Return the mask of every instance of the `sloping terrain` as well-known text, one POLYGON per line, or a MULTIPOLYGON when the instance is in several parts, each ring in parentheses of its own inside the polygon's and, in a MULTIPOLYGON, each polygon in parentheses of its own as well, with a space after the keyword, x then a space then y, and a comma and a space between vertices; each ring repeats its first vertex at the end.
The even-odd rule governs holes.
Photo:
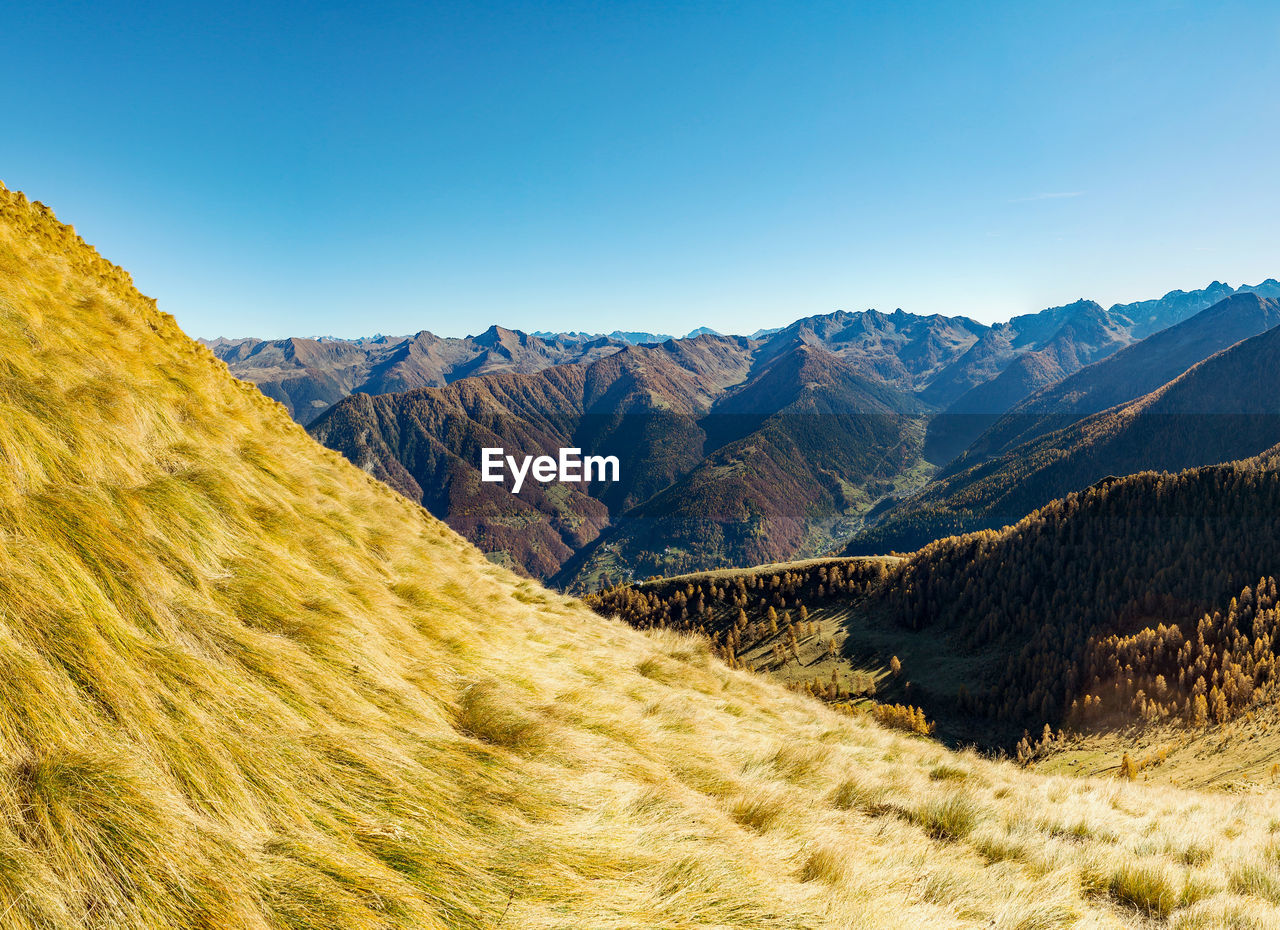
POLYGON ((1081 301, 1070 306, 1066 321, 1052 336, 1038 347, 1017 356, 993 378, 975 386, 947 407, 949 413, 990 413, 1005 410, 1041 387, 1054 382, 1129 343, 1133 339, 1126 327, 1093 301, 1081 301))
POLYGON ((700 642, 668 633, 642 636, 498 568, 420 508, 313 443, 280 407, 226 370, 41 206, 0 190, 0 679, 0 922, 12 928, 921 927, 1273 926, 1277 869, 1267 826, 1280 812, 1270 797, 1231 798, 1109 782, 1042 778, 838 714, 712 659, 700 642))
POLYGON ((539 371, 555 365, 595 360, 617 352, 628 343, 622 339, 557 334, 546 339, 494 325, 479 335, 460 338, 439 337, 425 330, 410 337, 376 337, 354 340, 292 338, 278 341, 217 339, 205 342, 237 376, 256 383, 265 394, 281 402, 300 423, 307 426, 333 404, 352 393, 383 394, 430 386, 442 386, 468 376, 494 373, 539 371))
POLYGON ((709 454, 659 493, 623 513, 581 557, 570 561, 556 580, 559 584, 590 590, 606 577, 641 577, 716 566, 743 566, 829 551, 883 495, 922 479, 919 456, 925 422, 910 398, 855 373, 841 357, 804 343, 774 357, 745 384, 724 397, 700 423, 709 438, 709 454))
MULTIPOLYGON (((1257 291, 1261 296, 1280 297, 1280 283, 1270 279, 1255 286, 1232 287, 1216 282, 1201 291, 1173 291, 1160 299, 1102 309, 1090 300, 1020 316, 990 327, 964 317, 922 316, 903 312, 843 311, 801 319, 786 327, 760 330, 751 335, 761 364, 798 343, 816 345, 842 358, 857 374, 917 396, 930 410, 956 406, 938 425, 934 445, 963 443, 977 435, 973 423, 985 424, 1031 392, 1120 347, 1184 319, 1231 294, 1257 291)), ((492 326, 477 336, 444 338, 425 331, 406 337, 378 336, 353 340, 295 338, 271 341, 221 338, 204 341, 238 376, 258 384, 265 393, 284 404, 297 421, 308 425, 339 400, 353 393, 384 394, 445 385, 465 377, 497 373, 532 373, 558 364, 591 363, 630 345, 677 343, 716 333, 702 326, 681 339, 645 332, 580 333, 522 332, 492 326)))
POLYGON ((740 337, 702 337, 693 340, 629 348, 591 365, 558 366, 536 374, 469 378, 449 386, 375 397, 354 394, 313 425, 313 435, 436 514, 497 559, 535 575, 549 578, 576 552, 596 538, 615 513, 640 503, 700 462, 705 435, 697 422, 717 395, 746 376, 750 363, 750 343, 740 337), (545 484, 529 480, 516 495, 510 478, 504 483, 481 482, 481 449, 502 447, 509 456, 558 455, 559 448, 581 448, 587 454, 618 456, 620 480, 545 484))
POLYGON ((943 474, 958 471, 1068 425, 1091 414, 1137 398, 1156 389, 1204 359, 1240 341, 1280 325, 1280 302, 1247 291, 1229 297, 1183 322, 1160 331, 1033 394, 1015 406, 967 449, 965 454, 947 466, 943 474))
POLYGON ((854 537, 846 549, 851 554, 914 550, 939 537, 1009 524, 1042 505, 1108 477, 1152 469, 1172 471, 1250 457, 1280 441, 1280 328, 1275 328, 1222 350, 1146 396, 1091 416, 1015 448, 991 460, 949 474, 889 512, 882 523, 854 537))
MULTIPOLYGON (((631 345, 653 334, 524 334, 493 327, 477 337, 443 340, 431 334, 361 340, 214 341, 211 345, 236 373, 256 382, 324 442, 445 520, 499 562, 568 589, 585 590, 616 579, 808 556, 830 550, 889 514, 911 509, 916 492, 1010 405, 1219 296, 1239 293, 1217 282, 1208 289, 1107 309, 1083 300, 988 327, 965 318, 861 311, 812 316, 758 337, 723 337, 702 328, 682 339, 631 345), (621 482, 523 486, 520 496, 479 479, 483 448, 502 448, 518 458, 572 448, 620 458, 621 482), (497 381, 453 390, 452 386, 496 376, 497 381)), ((1116 382, 1147 383, 1190 349, 1166 352, 1167 357, 1125 354, 1116 382)), ((1280 292, 1274 281, 1256 287, 1280 292)))
POLYGON ((988 327, 968 318, 937 315, 922 316, 898 310, 890 314, 867 310, 858 312, 841 311, 801 319, 771 335, 760 348, 759 360, 767 361, 799 344, 816 346, 836 355, 861 376, 884 383, 904 392, 924 390, 945 368, 974 344, 988 327))
POLYGON ((694 574, 609 588, 587 598, 595 609, 645 629, 654 627, 704 635, 728 664, 759 670, 828 702, 875 701, 877 714, 920 727, 920 709, 949 742, 1004 749, 1059 770, 1116 771, 1127 751, 1136 766, 1163 767, 1156 777, 1198 786, 1248 783, 1255 789, 1276 781, 1267 748, 1277 746, 1266 722, 1276 720, 1280 683, 1280 595, 1269 567, 1280 563, 1280 450, 1279 445, 1258 458, 1171 475, 1151 472, 1113 480, 1040 509, 1012 527, 941 540, 908 557, 828 558, 737 571, 694 574))
POLYGON ((855 517, 905 480, 923 480, 914 472, 924 425, 912 398, 857 373, 840 357, 799 340, 761 364, 755 357, 756 344, 742 337, 703 336, 656 345, 633 347, 587 366, 560 366, 535 374, 465 379, 447 387, 376 397, 352 395, 310 428, 316 438, 423 505, 501 562, 568 587, 588 585, 605 575, 632 577, 707 566, 744 565, 828 549, 859 525, 855 517), (571 448, 619 458, 620 481, 527 483, 514 495, 510 483, 481 482, 481 449, 500 447, 518 458, 571 448))
MULTIPOLYGON (((922 397, 946 409, 932 421, 925 449, 926 458, 938 465, 945 465, 1025 398, 1126 347, 1190 317, 1235 294, 1256 293, 1266 298, 1280 298, 1280 282, 1270 278, 1258 284, 1236 288, 1217 282, 1196 291, 1173 291, 1158 299, 1103 307, 1088 299, 1015 318, 990 328, 975 345, 938 376, 922 397)), ((1188 367, 1190 362, 1147 387, 1149 391, 1188 367)), ((1128 361, 1145 362, 1141 356, 1130 356, 1128 361)))
MULTIPOLYGON (((950 705, 957 713, 1038 728, 1077 720, 1088 694, 1098 698, 1098 707, 1128 712, 1133 692, 1123 688, 1125 677, 1138 683, 1156 643, 1174 663, 1160 688, 1149 688, 1147 698, 1167 700, 1164 689, 1177 698, 1177 711, 1191 716, 1193 691, 1202 695, 1232 673, 1229 656, 1242 654, 1227 646, 1228 668, 1213 675, 1211 665, 1236 634, 1260 638, 1261 630, 1237 608, 1236 598, 1261 603, 1246 588, 1259 585, 1280 561, 1280 531, 1276 516, 1280 501, 1280 445, 1251 459, 1172 474, 1148 472, 1103 482, 1043 507, 1010 527, 939 540, 915 553, 868 600, 864 614, 937 640, 948 657, 969 654, 975 672, 962 681, 930 679, 929 673, 916 669, 916 698, 925 707, 950 705), (1208 616, 1218 610, 1226 621, 1208 616)), ((1246 649, 1259 657, 1280 644, 1268 636, 1266 645, 1246 649)), ((1253 687, 1270 682, 1264 671, 1253 687)))

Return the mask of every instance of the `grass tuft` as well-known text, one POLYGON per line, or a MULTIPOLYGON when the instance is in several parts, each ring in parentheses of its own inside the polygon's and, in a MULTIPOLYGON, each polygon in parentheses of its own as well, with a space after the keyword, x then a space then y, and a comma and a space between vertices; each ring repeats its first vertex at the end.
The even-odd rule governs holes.
POLYGON ((955 841, 967 838, 980 821, 982 814, 981 808, 971 796, 960 790, 945 795, 928 799, 911 814, 913 821, 932 837, 940 840, 955 841))

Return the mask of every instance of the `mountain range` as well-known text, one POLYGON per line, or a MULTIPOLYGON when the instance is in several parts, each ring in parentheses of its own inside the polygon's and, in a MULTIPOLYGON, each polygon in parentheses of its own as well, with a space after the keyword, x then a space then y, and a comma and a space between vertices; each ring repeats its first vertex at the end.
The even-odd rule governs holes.
MULTIPOLYGON (((464 379, 451 385, 375 397, 356 395, 341 402, 312 425, 312 435, 443 518, 500 561, 547 578, 654 572, 729 560, 757 560, 789 554, 805 543, 817 519, 831 519, 874 498, 877 484, 892 481, 916 458, 923 431, 913 398, 854 372, 840 357, 802 341, 761 361, 758 344, 743 337, 701 336, 688 340, 630 347, 588 365, 562 365, 533 374, 464 379), (529 486, 516 496, 504 485, 481 482, 481 448, 502 447, 507 454, 538 455, 570 446, 619 457, 621 481, 529 486)), ((827 534, 812 545, 825 548, 840 537, 827 534)))
MULTIPOLYGON (((1109 479, 1040 508, 1011 527, 936 541, 907 558, 829 558, 613 587, 597 608, 623 607, 626 625, 501 567, 415 503, 312 439, 279 404, 244 382, 43 206, 0 187, 0 798, 0 924, 19 930, 89 928, 705 928, 1262 927, 1275 925, 1279 882, 1273 794, 1280 603, 1272 568, 1280 557, 1280 447, 1235 463, 1109 479), (956 734, 979 733, 989 748, 1020 728, 1048 724, 1034 748, 1024 735, 1013 759, 943 745, 925 706, 956 734), (1085 779, 1034 771, 1106 726, 1111 742, 1085 779), (806 663, 825 655, 831 675, 816 681, 806 663)), ((709 336, 624 349, 605 358, 342 402, 373 404, 386 435, 431 452, 437 410, 463 435, 534 443, 586 424, 641 457, 653 450, 614 409, 652 412, 660 400, 688 432, 662 433, 736 450, 731 468, 806 442, 854 475, 897 433, 876 434, 876 417, 918 422, 921 397, 869 374, 857 356, 802 337, 759 354, 769 340, 709 336)), ((1223 401, 1265 415, 1271 382, 1240 386, 1273 360, 1275 329, 1239 341, 1143 396, 1146 409, 1219 417, 1223 401)), ((941 361, 931 350, 903 365, 896 377, 926 380, 941 361)))
POLYGON ((339 400, 353 393, 378 394, 400 392, 426 386, 441 386, 463 378, 494 373, 538 371, 555 365, 600 359, 630 344, 619 338, 560 334, 548 339, 495 326, 478 335, 461 338, 439 337, 424 331, 408 337, 380 337, 352 340, 291 338, 277 341, 215 339, 204 342, 238 376, 257 384, 264 393, 283 404, 296 420, 305 426, 339 400))
POLYGON ((1237 288, 1221 284, 1109 309, 1084 299, 989 327, 964 317, 861 311, 807 317, 759 338, 712 334, 649 343, 647 334, 525 334, 493 327, 475 338, 443 339, 430 335, 349 341, 215 342, 210 346, 235 373, 260 382, 321 440, 432 511, 500 562, 562 586, 582 590, 611 580, 817 555, 851 541, 849 552, 906 551, 951 532, 1001 525, 1109 473, 1210 463, 1255 453, 1265 434, 1222 453, 1143 455, 1140 442, 1084 425, 1045 444, 1045 437, 1118 403, 1135 401, 1215 352, 1275 325, 1279 283, 1237 288), (621 482, 525 487, 519 495, 480 480, 481 449, 498 447, 518 456, 552 454, 564 446, 620 458, 621 482), (1066 456, 1063 443, 1082 447, 1066 456))
POLYGON ((888 509, 877 526, 858 534, 845 549, 849 554, 914 550, 939 537, 1012 523, 1038 507, 1108 477, 1153 469, 1171 471, 1247 458, 1280 441, 1280 301, 1240 293, 1037 394, 996 423, 967 453, 952 463, 923 492, 888 509), (1181 372, 1154 390, 1149 387, 1173 372, 1181 372), (1094 414, 1088 411, 1123 400, 1094 414))
MULTIPOLYGON (((1086 300, 987 326, 963 317, 919 316, 903 312, 844 311, 801 319, 784 328, 758 330, 747 338, 760 343, 762 359, 797 340, 815 344, 845 358, 860 373, 916 394, 927 407, 951 415, 938 420, 932 431, 930 460, 939 463, 957 453, 998 415, 1038 389, 1238 291, 1218 282, 1193 292, 1173 291, 1159 299, 1104 309, 1086 300)), ((404 337, 379 336, 353 340, 293 338, 273 341, 221 338, 204 341, 236 376, 252 382, 284 405, 298 421, 307 426, 334 403, 351 393, 383 394, 451 383, 461 378, 493 373, 530 373, 561 364, 588 363, 630 345, 662 344, 677 339, 657 333, 616 331, 610 334, 522 332, 494 325, 476 337, 439 337, 427 331, 404 337)), ((1280 297, 1280 283, 1270 280, 1237 290, 1280 297)), ((701 326, 684 338, 720 334, 701 326)))

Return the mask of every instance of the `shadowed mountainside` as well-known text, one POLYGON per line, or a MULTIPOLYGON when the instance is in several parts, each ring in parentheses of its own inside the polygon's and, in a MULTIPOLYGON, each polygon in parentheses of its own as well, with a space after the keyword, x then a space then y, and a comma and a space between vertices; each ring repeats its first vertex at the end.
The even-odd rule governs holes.
POLYGON ((398 395, 349 397, 311 427, 314 436, 436 513, 499 560, 569 585, 580 575, 649 573, 662 567, 734 563, 789 556, 808 546, 826 546, 846 533, 825 534, 815 543, 813 524, 869 502, 878 482, 888 488, 915 460, 922 432, 912 399, 852 371, 839 357, 799 342, 762 365, 752 360, 755 344, 743 337, 706 336, 628 349, 590 365, 560 366, 537 374, 484 377, 398 395), (620 482, 527 484, 517 496, 506 485, 481 482, 481 449, 501 447, 510 455, 556 454, 563 446, 620 459, 620 482), (845 500, 857 488, 862 499, 845 500), (736 537, 725 529, 742 525, 736 537))
POLYGON ((1275 328, 1220 351, 1148 395, 1091 416, 1012 449, 995 458, 942 477, 917 496, 893 508, 881 523, 855 537, 845 549, 850 554, 913 550, 939 537, 1012 523, 1043 504, 1105 478, 1153 469, 1174 471, 1249 457, 1280 441, 1280 328, 1275 328))
POLYGON ((44 208, 0 187, 0 680, 0 917, 13 930, 101 927, 391 930, 500 927, 832 928, 1144 926, 1168 919, 1185 926, 1257 925, 1274 917, 1269 827, 1280 807, 1268 796, 1232 797, 1146 786, 1102 781, 1044 778, 838 713, 715 660, 704 642, 670 633, 638 634, 502 570, 424 511, 310 440, 279 405, 241 382, 44 208))
MULTIPOLYGON (((946 410, 932 421, 925 451, 928 460, 942 466, 956 456, 1023 399, 1128 346, 1189 318, 1232 295, 1255 292, 1265 297, 1280 298, 1280 282, 1270 278, 1254 286, 1233 287, 1216 281, 1203 289, 1187 292, 1175 290, 1158 299, 1104 308, 1087 299, 996 324, 936 382, 924 399, 938 401, 946 410), (942 393, 942 388, 965 389, 959 395, 942 393)), ((1184 366, 1154 384, 1153 388, 1189 366, 1184 366)))
POLYGON ((1088 415, 1137 398, 1163 385, 1205 358, 1240 341, 1280 325, 1280 302, 1249 291, 1228 297, 1187 320, 1159 332, 1026 397, 969 447, 966 453, 948 465, 943 474, 958 471, 1061 428, 1088 415))

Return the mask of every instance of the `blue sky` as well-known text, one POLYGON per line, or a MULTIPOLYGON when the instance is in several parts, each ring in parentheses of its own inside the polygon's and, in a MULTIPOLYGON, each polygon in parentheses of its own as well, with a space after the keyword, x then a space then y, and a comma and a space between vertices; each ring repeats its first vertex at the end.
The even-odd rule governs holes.
POLYGON ((816 313, 869 307, 966 314, 987 322, 1088 296, 1107 305, 1222 280, 1237 284, 1279 275, 1280 5, 1272 3, 744 3, 219 4, 45 2, 7 8, 0 80, 8 90, 0 146, 0 180, 50 204, 196 336, 478 332, 493 322, 522 329, 685 331, 700 324, 739 333, 816 313))

